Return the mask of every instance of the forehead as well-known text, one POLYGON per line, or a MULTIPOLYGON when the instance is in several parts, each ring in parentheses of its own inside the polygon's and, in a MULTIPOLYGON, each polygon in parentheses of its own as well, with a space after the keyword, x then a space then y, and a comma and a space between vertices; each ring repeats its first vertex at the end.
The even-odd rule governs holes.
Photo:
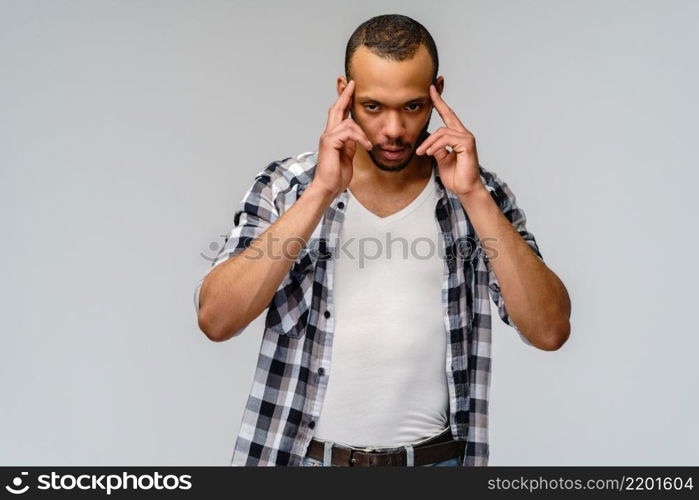
POLYGON ((376 55, 364 46, 360 46, 353 55, 351 61, 352 78, 356 81, 354 94, 356 98, 367 97, 378 99, 399 100, 407 96, 413 97, 415 95, 428 94, 428 89, 431 82, 433 67, 431 58, 426 48, 422 44, 412 58, 401 61, 389 60, 376 55))

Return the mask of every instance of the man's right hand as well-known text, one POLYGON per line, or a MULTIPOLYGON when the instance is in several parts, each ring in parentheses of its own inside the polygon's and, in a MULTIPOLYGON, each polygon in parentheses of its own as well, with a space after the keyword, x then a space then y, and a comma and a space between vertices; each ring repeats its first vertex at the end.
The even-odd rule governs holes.
POLYGON ((348 117, 355 85, 354 80, 350 81, 329 111, 327 125, 320 138, 316 171, 311 185, 334 198, 349 185, 353 171, 353 159, 358 143, 362 145, 367 149, 371 149, 372 145, 358 124, 348 117))

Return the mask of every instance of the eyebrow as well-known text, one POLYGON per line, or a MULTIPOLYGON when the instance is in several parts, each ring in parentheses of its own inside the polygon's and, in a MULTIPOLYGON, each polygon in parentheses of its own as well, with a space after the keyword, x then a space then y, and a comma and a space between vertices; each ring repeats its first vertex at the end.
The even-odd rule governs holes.
MULTIPOLYGON (((430 96, 419 96, 405 101, 405 104, 416 103, 425 103, 430 102, 430 96)), ((361 96, 357 97, 357 101, 361 104, 371 102, 375 103, 382 104, 381 102, 377 100, 367 96, 361 96)))

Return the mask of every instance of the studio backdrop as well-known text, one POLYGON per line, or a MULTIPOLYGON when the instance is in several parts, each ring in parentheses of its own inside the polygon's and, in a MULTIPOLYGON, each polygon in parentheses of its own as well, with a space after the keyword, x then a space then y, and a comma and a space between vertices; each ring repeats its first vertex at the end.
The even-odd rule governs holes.
MULTIPOLYGON (((355 27, 376 14, 399 13, 415 18, 431 32, 439 49, 445 99, 476 138, 480 163, 503 178, 515 193, 548 266, 564 281, 572 300, 571 337, 560 350, 547 352, 522 344, 515 331, 493 314, 493 347, 490 404, 490 465, 695 465, 699 462, 698 333, 695 319, 698 239, 696 208, 699 69, 696 64, 698 3, 689 1, 374 1, 370 2, 106 1, 4 1, 0 2, 0 212, 2 227, 0 303, 0 464, 6 465, 228 465, 252 382, 264 324, 262 314, 237 338, 214 343, 198 328, 192 293, 234 225, 233 213, 258 172, 274 161, 316 150, 343 69, 344 46, 355 27)), ((443 124, 434 112, 431 131, 443 124)))

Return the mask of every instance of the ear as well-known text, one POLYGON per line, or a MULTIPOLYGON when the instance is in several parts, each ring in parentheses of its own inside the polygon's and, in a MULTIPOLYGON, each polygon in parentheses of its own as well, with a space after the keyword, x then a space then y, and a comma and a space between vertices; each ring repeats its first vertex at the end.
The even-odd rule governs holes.
POLYGON ((441 95, 444 89, 444 77, 440 75, 441 76, 437 77, 434 84, 437 91, 440 95, 441 95))
POLYGON ((337 88, 337 93, 338 97, 341 95, 348 83, 345 77, 343 76, 338 76, 336 84, 337 88))

